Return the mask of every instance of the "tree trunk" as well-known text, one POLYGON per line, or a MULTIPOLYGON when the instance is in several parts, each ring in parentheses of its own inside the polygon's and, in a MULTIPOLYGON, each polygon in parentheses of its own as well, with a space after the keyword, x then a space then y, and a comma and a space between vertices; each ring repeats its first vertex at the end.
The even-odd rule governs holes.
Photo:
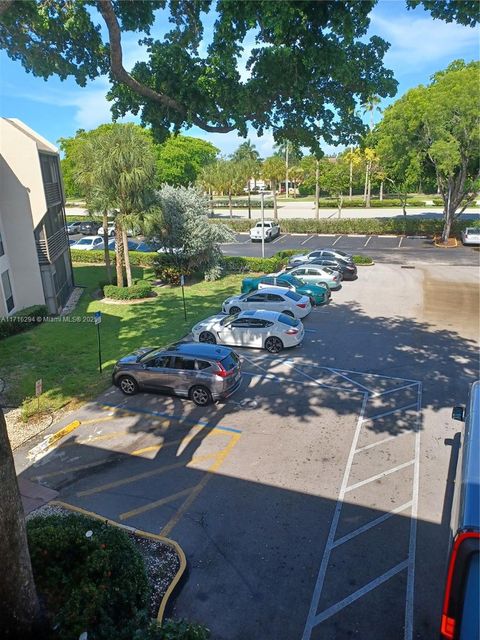
POLYGON ((366 178, 367 176, 366 187, 366 191, 365 204, 368 209, 371 205, 371 179, 370 174, 371 168, 371 164, 370 161, 367 165, 366 178))
POLYGON ((367 196, 368 180, 368 162, 366 165, 365 174, 364 191, 363 202, 366 203, 367 196))
POLYGON ((276 181, 274 178, 272 181, 273 188, 273 192, 274 216, 274 220, 277 221, 278 219, 277 198, 277 190, 276 192, 277 186, 276 181))
POLYGON ((103 232, 104 246, 104 255, 107 275, 108 283, 111 284, 112 282, 111 267, 109 250, 108 245, 109 240, 108 233, 108 218, 107 211, 103 211, 103 228, 104 234, 103 232))
POLYGON ((451 227, 453 220, 453 218, 456 208, 452 202, 451 192, 452 190, 451 185, 449 179, 448 184, 447 200, 444 206, 444 216, 445 220, 442 235, 442 241, 446 244, 450 235, 451 227))
POLYGON ((229 204, 229 209, 230 219, 234 218, 233 217, 232 206, 232 195, 231 190, 230 188, 228 192, 229 204))
POLYGON ((287 141, 286 148, 286 170, 285 191, 285 199, 289 198, 288 197, 289 174, 289 158, 288 147, 288 143, 287 141))
POLYGON ((128 287, 132 286, 132 278, 130 262, 129 258, 128 239, 127 233, 124 227, 122 227, 122 232, 123 248, 125 265, 126 273, 127 285, 128 287))
POLYGON ((350 157, 349 170, 349 198, 350 202, 352 200, 353 190, 353 161, 352 157, 350 157))
POLYGON ((213 189, 210 189, 210 204, 211 214, 212 218, 214 216, 213 199, 213 189))
POLYGON ((249 179, 248 186, 248 218, 251 219, 251 196, 250 185, 250 181, 249 179))
POLYGON ((119 221, 117 219, 115 222, 115 245, 116 251, 115 253, 116 269, 117 287, 124 287, 123 270, 123 244, 122 227, 119 221))
POLYGON ((383 180, 382 180, 380 184, 379 199, 381 201, 383 201, 384 182, 383 180))
POLYGON ((343 195, 339 195, 337 199, 338 213, 338 217, 340 220, 341 216, 344 196, 343 195))
POLYGON ((319 184, 319 161, 317 158, 316 162, 315 179, 315 213, 316 219, 318 222, 319 218, 319 195, 320 191, 319 184))
POLYGON ((0 500, 0 561, 2 569, 2 578, 0 578, 0 614, 2 637, 10 640, 22 639, 26 640, 35 636, 39 637, 37 628, 40 620, 39 606, 33 576, 27 541, 23 508, 18 487, 12 452, 8 438, 5 420, 2 409, 0 407, 0 484, 2 488, 0 500))

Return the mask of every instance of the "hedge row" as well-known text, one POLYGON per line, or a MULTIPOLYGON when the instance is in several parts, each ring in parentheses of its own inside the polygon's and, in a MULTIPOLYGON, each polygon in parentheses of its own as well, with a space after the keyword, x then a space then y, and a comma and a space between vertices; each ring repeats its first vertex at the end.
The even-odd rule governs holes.
POLYGON ((46 305, 33 305, 35 306, 28 307, 8 317, 0 317, 0 339, 8 337, 22 332, 29 329, 38 324, 42 323, 49 314, 46 305))
MULTIPOLYGON (((228 199, 216 199, 210 202, 210 204, 213 208, 229 208, 229 203, 228 199)), ((248 199, 232 199, 232 207, 237 208, 248 209, 248 199)), ((261 200, 251 199, 250 202, 250 206, 252 209, 257 208, 261 208, 261 200)), ((270 198, 264 200, 264 208, 273 208, 273 200, 270 198)))
MULTIPOLYGON (((227 273, 246 273, 251 272, 270 273, 280 271, 286 264, 291 255, 302 253, 307 253, 307 249, 303 251, 293 250, 279 252, 274 256, 270 258, 227 256, 223 257, 222 266, 227 273)), ((367 256, 354 255, 353 258, 354 263, 359 265, 372 264, 373 261, 371 257, 367 256)))
MULTIPOLYGON (((102 264, 105 262, 103 250, 96 250, 86 251, 71 249, 72 262, 77 263, 81 263, 102 264)), ((154 252, 140 252, 130 251, 129 254, 131 266, 153 267, 158 254, 154 252)), ((109 252, 112 263, 115 262, 116 255, 114 251, 109 252)))
POLYGON ((103 287, 104 296, 116 300, 132 300, 150 297, 152 293, 152 287, 150 283, 145 281, 140 281, 129 287, 119 287, 115 285, 107 285, 103 287))
MULTIPOLYGON (((403 216, 392 218, 326 219, 280 219, 279 222, 282 233, 332 234, 347 234, 351 233, 381 235, 385 234, 406 235, 427 235, 431 236, 442 233, 443 227, 443 220, 425 219, 412 218, 407 215, 405 220, 403 216)), ((247 219, 237 220, 217 219, 210 219, 212 224, 220 223, 227 224, 236 232, 244 232, 249 230, 255 222, 247 219)), ((459 236, 461 231, 468 226, 473 226, 471 221, 462 220, 453 222, 451 234, 459 236)))

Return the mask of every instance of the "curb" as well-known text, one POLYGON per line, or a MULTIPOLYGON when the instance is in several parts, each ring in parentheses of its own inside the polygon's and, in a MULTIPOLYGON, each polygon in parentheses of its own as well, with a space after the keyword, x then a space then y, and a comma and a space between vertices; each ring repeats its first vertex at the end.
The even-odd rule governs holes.
POLYGON ((60 500, 51 500, 48 504, 59 506, 68 510, 73 511, 127 531, 136 536, 153 539, 173 548, 179 559, 180 567, 169 586, 161 601, 156 618, 156 620, 160 626, 162 624, 167 604, 174 590, 187 569, 186 555, 180 545, 172 539, 131 527, 106 518, 96 513, 64 502, 60 500))
POLYGON ((448 244, 446 245, 442 243, 438 244, 438 240, 441 239, 436 236, 434 236, 433 241, 435 247, 447 249, 452 248, 457 248, 458 246, 458 240, 455 238, 449 238, 449 240, 454 240, 455 244, 451 245, 448 244))

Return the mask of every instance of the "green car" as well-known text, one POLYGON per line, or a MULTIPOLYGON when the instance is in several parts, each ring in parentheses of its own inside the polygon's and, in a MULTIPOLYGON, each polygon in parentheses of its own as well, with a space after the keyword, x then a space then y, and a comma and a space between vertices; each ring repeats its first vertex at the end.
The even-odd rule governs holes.
POLYGON ((305 284, 297 278, 287 273, 283 273, 279 275, 274 274, 262 276, 255 278, 245 278, 242 282, 242 293, 248 293, 254 290, 269 287, 276 286, 286 288, 309 297, 312 305, 317 305, 326 304, 330 300, 331 294, 330 288, 326 285, 305 284))

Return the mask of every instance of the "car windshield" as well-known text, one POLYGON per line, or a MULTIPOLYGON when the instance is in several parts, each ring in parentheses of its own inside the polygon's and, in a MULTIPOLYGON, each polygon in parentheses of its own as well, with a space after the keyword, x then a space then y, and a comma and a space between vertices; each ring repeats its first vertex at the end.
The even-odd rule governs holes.
POLYGON ((137 358, 137 362, 142 362, 146 360, 149 360, 161 354, 162 350, 157 349, 153 349, 149 351, 148 351, 137 358))
POLYGON ((256 224, 256 227, 263 227, 261 226, 270 227, 271 225, 271 223, 269 222, 265 222, 262 226, 262 223, 260 222, 256 224))
POLYGON ((93 243, 93 240, 91 239, 85 239, 87 238, 78 240, 76 244, 81 245, 89 245, 93 243))
POLYGON ((289 298, 297 302, 300 300, 301 300, 302 296, 297 293, 292 291, 289 291, 284 294, 284 295, 289 298))
POLYGON ((281 323, 291 327, 295 327, 299 326, 300 322, 297 318, 292 318, 283 314, 280 314, 277 320, 281 323))
POLYGON ((220 361, 223 368, 227 371, 229 371, 233 369, 237 366, 238 366, 239 359, 237 355, 233 352, 230 352, 225 358, 220 361))
POLYGON ((333 272, 333 270, 329 267, 325 267, 327 266, 323 267, 322 266, 322 270, 327 273, 330 274, 334 273, 333 272))

